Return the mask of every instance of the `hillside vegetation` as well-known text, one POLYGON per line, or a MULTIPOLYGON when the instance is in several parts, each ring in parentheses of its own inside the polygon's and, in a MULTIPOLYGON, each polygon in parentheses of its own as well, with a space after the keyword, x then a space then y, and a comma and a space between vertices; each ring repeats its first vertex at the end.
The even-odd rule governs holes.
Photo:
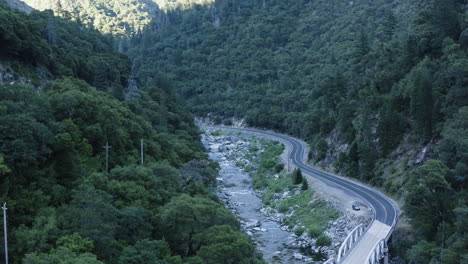
POLYGON ((194 0, 190 1, 180 0, 144 0, 140 1, 128 0, 83 0, 79 1, 69 0, 23 0, 23 2, 37 10, 52 10, 56 15, 69 18, 82 23, 88 26, 93 27, 106 34, 111 34, 120 38, 132 36, 136 34, 140 34, 144 27, 154 21, 160 21, 156 24, 159 28, 164 27, 171 23, 166 15, 166 11, 178 9, 178 10, 191 8, 197 5, 205 5, 213 2, 213 0, 194 0))
POLYGON ((193 113, 198 116, 210 115, 215 121, 230 124, 230 118, 244 119, 249 126, 271 129, 297 136, 308 141, 312 145, 311 162, 335 168, 338 173, 366 181, 398 196, 404 202, 405 215, 412 225, 413 236, 407 233, 396 248, 403 257, 413 263, 456 263, 466 257, 467 236, 461 229, 466 223, 466 176, 468 172, 467 156, 468 62, 467 54, 468 40, 466 0, 410 0, 397 1, 377 0, 339 1, 304 0, 294 1, 267 0, 261 1, 219 1, 207 8, 199 7, 184 11, 168 12, 172 24, 162 31, 149 27, 143 34, 132 39, 132 48, 128 51, 136 64, 136 75, 142 80, 149 80, 155 75, 166 76, 183 96, 193 113))
MULTIPOLYGON (((155 132, 158 143, 153 149, 153 158, 158 165, 164 159, 172 167, 179 168, 189 160, 202 156, 196 144, 197 133, 189 116, 174 100, 174 90, 181 94, 193 114, 202 117, 209 115, 217 123, 231 124, 231 118, 243 119, 250 126, 276 130, 302 138, 312 145, 310 162, 333 169, 340 174, 356 178, 382 188, 400 199, 404 205, 404 218, 412 225, 395 242, 392 254, 398 254, 410 263, 464 263, 468 261, 466 178, 468 171, 468 57, 467 0, 301 0, 135 1, 84 1, 83 6, 72 5, 73 1, 42 1, 67 20, 66 25, 52 17, 50 12, 31 14, 30 19, 7 10, 0 17, 0 53, 15 62, 10 64, 14 72, 26 72, 35 83, 40 84, 38 72, 27 67, 45 67, 52 77, 59 79, 45 87, 46 101, 41 104, 53 118, 50 127, 52 135, 67 125, 55 126, 64 122, 80 123, 77 136, 69 132, 71 138, 86 138, 83 157, 80 173, 90 175, 102 169, 102 163, 96 164, 92 157, 102 158, 104 136, 96 137, 102 131, 115 136, 114 123, 99 127, 92 122, 108 122, 98 117, 88 124, 78 117, 87 113, 56 111, 50 100, 69 100, 66 96, 60 99, 62 86, 64 93, 93 94, 92 99, 97 100, 108 91, 119 100, 134 98, 126 102, 115 100, 103 109, 103 116, 113 109, 132 121, 122 121, 122 142, 109 142, 121 151, 111 159, 112 167, 131 160, 138 161, 138 137, 125 137, 134 133, 148 137, 155 132), (131 74, 129 59, 111 51, 112 45, 132 58, 134 77, 144 89, 129 97, 124 88, 131 74), (95 30, 85 30, 85 25, 118 36, 133 36, 129 39, 98 36, 95 30), (157 131, 149 132, 145 126, 153 127, 157 131), (69 25, 67 32, 59 31, 69 25)), ((186 259, 210 256, 190 233, 187 243, 166 236, 173 255, 179 255, 186 259)), ((47 180, 52 165, 57 166, 62 163, 44 163, 55 149, 46 144, 33 148, 41 158, 34 161, 47 180)), ((11 153, 0 149, 4 156, 0 171, 9 175, 24 175, 13 167, 11 153)), ((71 173, 75 178, 111 195, 111 190, 98 187, 103 181, 71 173)), ((0 111, 9 115, 28 108, 16 106, 0 111)), ((116 237, 120 249, 128 244, 137 247, 136 243, 116 237)), ((63 202, 41 198, 33 201, 46 201, 56 209, 63 202)), ((49 119, 32 109, 33 116, 39 123, 49 119)), ((189 193, 193 195, 207 190, 196 184, 189 193)), ((41 130, 24 138, 46 138, 41 130)), ((115 263, 117 258, 105 255, 98 258, 115 263)), ((185 195, 175 202, 193 204, 185 195)), ((162 224, 152 237, 160 241, 162 224)), ((61 210, 57 210, 57 224, 64 218, 61 210)), ((156 209, 156 223, 165 214, 156 209)), ((27 192, 38 188, 34 180, 27 192)), ((65 204, 71 203, 77 196, 69 197, 65 204)), ((222 227, 216 227, 214 232, 224 232, 222 227)), ((60 252, 42 248, 42 252, 60 252)), ((72 100, 63 106, 74 105, 72 100)), ((82 233, 83 238, 93 237, 82 233)))
MULTIPOLYGON (((123 93, 130 80, 131 63, 128 57, 113 50, 112 39, 69 19, 55 18, 51 12, 33 12, 29 15, 13 11, 0 0, 0 201, 7 202, 10 263, 42 264, 85 263, 89 264, 110 263, 122 264, 135 263, 170 264, 193 263, 261 263, 249 238, 239 231, 239 224, 235 216, 221 204, 210 190, 216 186, 217 165, 208 161, 199 141, 199 132, 193 122, 193 118, 171 93, 164 80, 158 79, 141 87, 129 97, 123 93), (108 165, 110 170, 106 172, 104 144, 110 144, 108 165), (140 139, 144 143, 144 165, 140 159, 140 139)), ((4 251, 0 250, 0 258, 4 260, 4 251)), ((4 235, 2 226, 0 236, 4 235)))

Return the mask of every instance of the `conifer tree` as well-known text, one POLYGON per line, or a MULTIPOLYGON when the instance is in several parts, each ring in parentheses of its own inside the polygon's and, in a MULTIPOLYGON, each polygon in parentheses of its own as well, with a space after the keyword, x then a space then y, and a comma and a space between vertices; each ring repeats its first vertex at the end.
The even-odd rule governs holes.
POLYGON ((307 179, 303 178, 301 190, 302 190, 304 191, 309 189, 309 187, 307 179))
POLYGON ((301 184, 303 182, 303 178, 302 174, 301 169, 297 169, 295 170, 294 170, 293 174, 294 184, 301 184))

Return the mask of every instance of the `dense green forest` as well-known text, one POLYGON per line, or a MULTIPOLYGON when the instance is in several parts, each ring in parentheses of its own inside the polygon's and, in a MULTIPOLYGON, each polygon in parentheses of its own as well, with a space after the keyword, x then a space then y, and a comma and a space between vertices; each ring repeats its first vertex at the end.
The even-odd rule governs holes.
MULTIPOLYGON (((7 202, 10 263, 38 264, 93 263, 144 263, 165 264, 188 263, 262 263, 249 238, 239 231, 239 223, 235 216, 220 203, 212 191, 216 184, 217 164, 208 161, 199 141, 199 132, 190 115, 170 90, 170 84, 163 78, 157 78, 134 91, 132 97, 124 96, 131 73, 131 62, 128 57, 114 51, 112 37, 103 35, 69 18, 55 17, 51 11, 41 12, 35 11, 28 15, 10 9, 0 0, 0 200, 7 202), (105 169, 105 142, 113 147, 109 150, 109 173, 105 169), (140 139, 144 143, 144 165, 140 159, 140 139)), ((1 249, 0 258, 5 259, 1 249)), ((0 236, 4 235, 2 226, 0 236)))
MULTIPOLYGON (((183 0, 149 0, 145 1, 123 0, 86 0, 82 1, 66 0, 24 0, 23 2, 35 9, 40 10, 53 10, 56 15, 73 19, 79 21, 85 25, 93 27, 106 34, 110 34, 120 37, 128 37, 136 34, 140 34, 144 27, 154 21, 158 21, 157 25, 160 29, 164 28, 171 23, 165 11, 172 10, 183 10, 191 8, 198 5, 205 5, 213 2, 213 0, 193 0, 189 1, 183 0)), ((120 47, 125 46, 123 39, 116 39, 120 47)))
POLYGON ((468 238, 465 231, 467 215, 465 184, 468 171, 467 149, 468 109, 468 39, 467 2, 463 0, 408 0, 398 1, 376 0, 343 1, 337 0, 302 0, 296 1, 260 0, 254 1, 219 1, 208 7, 199 7, 184 11, 176 10, 167 13, 171 24, 163 30, 151 23, 142 34, 134 37, 128 52, 134 60, 137 76, 142 80, 151 80, 151 76, 161 75, 168 79, 185 99, 194 114, 201 117, 209 115, 216 122, 231 125, 231 118, 244 119, 249 126, 271 129, 297 136, 312 144, 311 161, 332 167, 341 174, 369 182, 400 198, 404 204, 404 216, 412 225, 411 232, 405 233, 393 249, 411 263, 462 263, 467 261, 468 238))
MULTIPOLYGON (((54 18, 52 12, 34 12, 28 16, 0 7, 0 54, 12 72, 28 77, 36 91, 23 85, 3 85, 0 108, 2 137, 0 167, 2 192, 13 196, 13 206, 27 219, 16 219, 14 243, 32 243, 17 253, 31 263, 48 263, 68 258, 87 263, 93 261, 131 263, 132 258, 145 263, 147 258, 156 259, 149 252, 158 252, 156 258, 176 264, 179 256, 190 263, 208 261, 213 249, 229 243, 226 255, 252 262, 253 248, 237 230, 237 223, 216 203, 205 187, 213 184, 216 166, 206 161, 197 142, 198 134, 190 115, 177 102, 175 91, 181 94, 193 114, 202 117, 209 115, 216 123, 231 124, 231 118, 244 119, 249 126, 271 129, 297 136, 311 144, 311 162, 333 168, 339 173, 371 183, 394 195, 404 203, 403 219, 411 224, 410 229, 403 225, 392 247, 393 252, 413 264, 442 263, 466 263, 468 259, 466 176, 468 172, 468 21, 466 0, 334 0, 102 1, 86 1, 81 5, 73 5, 73 1, 40 1, 64 19, 54 18), (100 208, 92 220, 103 226, 91 231, 79 215, 90 208, 100 208), (103 174, 103 145, 107 139, 112 147, 110 161, 112 172, 103 174), (136 80, 144 89, 129 97, 125 89, 131 75, 132 64, 136 80), (135 236, 117 234, 115 230, 139 225, 152 230, 135 236), (138 145, 141 137, 147 144, 147 166, 138 166, 138 145), (163 191, 146 182, 168 183, 164 175, 174 175, 180 182, 163 191), (180 230, 173 230, 163 224, 177 216, 177 207, 188 214, 181 216, 180 230), (132 210, 138 211, 142 218, 139 223, 120 221, 132 210), (118 36, 133 36, 119 39, 101 35, 89 27, 118 36), (221 217, 207 221, 203 209, 221 217), (185 222, 191 217, 201 220, 194 227, 185 222), (100 231, 111 237, 104 246, 100 231), (128 54, 131 59, 113 51, 113 47, 128 54), (44 79, 55 80, 44 85, 44 79), (82 197, 98 197, 89 201, 82 197)), ((38 1, 28 0, 33 7, 38 1)))

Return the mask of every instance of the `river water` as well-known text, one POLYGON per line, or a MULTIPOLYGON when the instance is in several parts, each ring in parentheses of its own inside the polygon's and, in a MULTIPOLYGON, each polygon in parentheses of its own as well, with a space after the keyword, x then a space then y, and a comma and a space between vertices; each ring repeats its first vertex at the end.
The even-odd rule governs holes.
POLYGON ((281 264, 309 263, 309 261, 301 260, 296 259, 294 255, 299 256, 299 251, 288 246, 294 243, 295 239, 294 235, 281 229, 281 224, 269 219, 259 211, 262 207, 262 201, 256 194, 253 188, 251 180, 251 176, 240 168, 236 166, 235 161, 224 152, 220 150, 221 142, 214 140, 214 137, 209 137, 203 136, 203 143, 209 151, 210 159, 220 163, 219 190, 218 194, 222 200, 226 202, 228 207, 240 218, 245 232, 249 235, 256 244, 259 252, 263 253, 264 259, 270 263, 281 264))

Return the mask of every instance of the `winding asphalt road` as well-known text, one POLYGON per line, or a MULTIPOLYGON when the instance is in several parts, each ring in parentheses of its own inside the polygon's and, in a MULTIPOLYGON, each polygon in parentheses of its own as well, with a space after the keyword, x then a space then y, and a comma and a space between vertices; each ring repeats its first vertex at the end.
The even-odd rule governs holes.
POLYGON ((306 159, 305 155, 306 151, 306 147, 304 143, 294 138, 288 136, 267 131, 253 129, 216 126, 211 128, 220 129, 242 132, 246 132, 278 139, 291 145, 291 151, 289 155, 289 158, 293 165, 301 169, 305 173, 322 181, 330 185, 353 193, 368 202, 374 211, 375 220, 389 227, 387 232, 389 233, 384 236, 389 237, 393 228, 396 224, 398 213, 397 207, 392 203, 390 199, 380 192, 351 180, 329 173, 319 170, 308 165, 304 162, 306 159))

